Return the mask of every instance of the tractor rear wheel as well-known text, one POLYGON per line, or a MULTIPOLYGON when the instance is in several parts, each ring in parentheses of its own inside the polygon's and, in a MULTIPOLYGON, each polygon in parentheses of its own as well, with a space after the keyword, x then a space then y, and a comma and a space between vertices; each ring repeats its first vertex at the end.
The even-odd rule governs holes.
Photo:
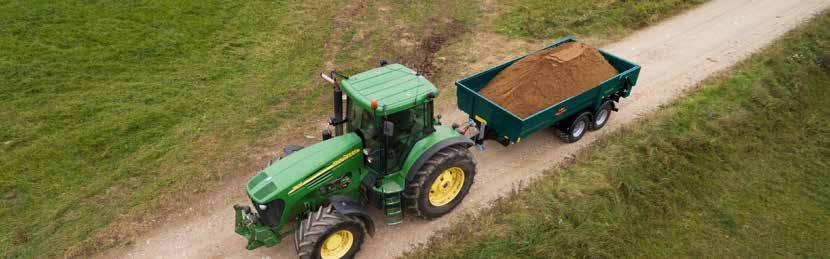
POLYGON ((347 216, 337 213, 332 205, 322 206, 315 212, 310 213, 308 218, 300 222, 298 228, 295 232, 295 248, 300 259, 307 259, 353 258, 355 254, 359 251, 364 239, 365 228, 362 221, 356 217, 347 216))
POLYGON ((409 203, 420 217, 428 219, 439 217, 453 210, 465 197, 473 183, 476 171, 476 163, 472 155, 467 148, 460 146, 452 146, 444 149, 435 154, 420 168, 412 182, 408 184, 406 191, 409 203))

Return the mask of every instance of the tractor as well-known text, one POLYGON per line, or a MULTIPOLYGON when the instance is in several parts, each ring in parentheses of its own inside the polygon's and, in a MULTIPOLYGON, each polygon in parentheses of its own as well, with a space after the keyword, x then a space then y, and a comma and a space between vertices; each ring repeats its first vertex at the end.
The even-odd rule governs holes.
POLYGON ((444 126, 434 112, 434 101, 439 93, 438 89, 422 75, 403 65, 382 63, 379 67, 351 76, 343 75, 334 71, 320 76, 333 85, 333 115, 329 123, 335 131, 323 130, 321 142, 305 147, 286 147, 283 157, 256 173, 247 183, 247 192, 253 206, 235 205, 235 232, 247 238, 247 249, 276 245, 289 235, 294 234, 294 246, 300 258, 347 258, 355 255, 367 236, 373 234, 375 227, 367 207, 375 207, 383 212, 385 224, 394 225, 402 222, 405 210, 426 219, 439 217, 453 210, 464 198, 473 184, 476 172, 476 163, 469 149, 475 142, 460 133, 456 126, 444 126))

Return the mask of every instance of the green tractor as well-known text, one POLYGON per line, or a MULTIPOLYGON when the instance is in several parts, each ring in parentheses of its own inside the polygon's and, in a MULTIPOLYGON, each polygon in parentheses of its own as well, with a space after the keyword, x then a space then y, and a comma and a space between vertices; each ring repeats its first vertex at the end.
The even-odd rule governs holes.
POLYGON ((366 237, 374 232, 374 223, 367 210, 370 205, 384 211, 386 225, 402 223, 404 209, 411 209, 419 216, 427 219, 439 217, 453 210, 464 198, 473 183, 476 171, 476 162, 468 149, 475 143, 452 127, 443 125, 434 114, 434 99, 439 93, 436 87, 421 75, 403 65, 381 62, 381 66, 350 77, 333 72, 322 77, 333 84, 334 115, 330 122, 336 132, 323 131, 323 141, 306 147, 287 147, 284 157, 260 171, 247 182, 247 192, 253 204, 253 210, 248 206, 235 205, 235 232, 247 238, 247 249, 276 245, 285 237, 293 233, 297 252, 300 258, 334 258, 353 257, 366 237))

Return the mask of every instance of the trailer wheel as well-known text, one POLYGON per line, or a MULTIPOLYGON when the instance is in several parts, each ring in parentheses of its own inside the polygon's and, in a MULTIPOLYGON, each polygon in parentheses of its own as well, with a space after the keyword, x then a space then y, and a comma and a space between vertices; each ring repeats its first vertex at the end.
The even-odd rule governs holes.
POLYGON ((563 128, 559 128, 560 132, 560 137, 564 142, 568 143, 572 143, 576 142, 582 138, 590 127, 591 119, 591 112, 583 112, 572 119, 569 124, 563 125, 568 127, 563 128))
POLYGON ((300 259, 305 259, 352 258, 358 252, 363 242, 365 234, 365 228, 362 221, 356 217, 346 216, 337 212, 331 204, 326 206, 321 206, 318 211, 310 213, 307 219, 301 221, 295 233, 294 245, 300 259))
POLYGON ((407 186, 406 193, 409 198, 408 203, 413 206, 418 216, 426 219, 437 218, 453 210, 465 197, 474 181, 476 166, 475 160, 467 148, 460 146, 451 146, 437 153, 426 162, 415 175, 414 181, 407 186))
POLYGON ((593 117, 591 125, 591 130, 598 130, 606 125, 610 118, 613 107, 613 102, 610 100, 606 100, 600 107, 593 117))

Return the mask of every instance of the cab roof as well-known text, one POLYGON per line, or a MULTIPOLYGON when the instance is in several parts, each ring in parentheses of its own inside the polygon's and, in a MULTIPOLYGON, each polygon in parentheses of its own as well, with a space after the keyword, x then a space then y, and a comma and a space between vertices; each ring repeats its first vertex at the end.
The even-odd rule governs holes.
POLYGON ((390 114, 407 109, 416 105, 422 104, 428 101, 428 94, 432 93, 438 97, 438 90, 434 85, 421 75, 406 66, 399 64, 390 64, 370 70, 352 76, 347 79, 341 81, 341 87, 346 94, 355 101, 355 103, 371 112, 371 100, 377 100, 378 106, 374 113, 375 115, 390 114))

